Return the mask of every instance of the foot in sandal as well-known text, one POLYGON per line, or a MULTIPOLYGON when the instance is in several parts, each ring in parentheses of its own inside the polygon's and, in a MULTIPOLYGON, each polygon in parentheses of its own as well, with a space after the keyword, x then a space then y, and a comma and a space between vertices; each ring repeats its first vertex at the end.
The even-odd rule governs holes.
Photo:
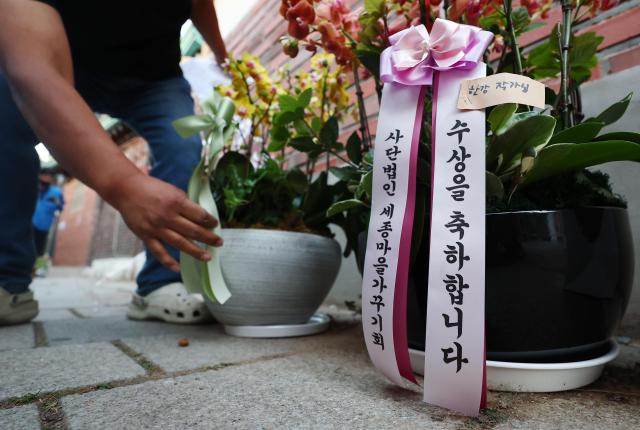
POLYGON ((214 321, 201 296, 192 294, 188 292, 182 283, 173 283, 162 287, 144 296, 134 293, 127 312, 127 318, 135 320, 161 320, 169 323, 184 324, 196 324, 214 321))

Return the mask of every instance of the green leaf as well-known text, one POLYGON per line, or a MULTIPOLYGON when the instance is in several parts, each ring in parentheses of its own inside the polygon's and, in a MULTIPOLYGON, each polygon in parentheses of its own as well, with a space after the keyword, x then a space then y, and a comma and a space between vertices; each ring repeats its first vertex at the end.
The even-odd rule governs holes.
POLYGON ((497 33, 500 27, 505 27, 505 19, 502 13, 494 12, 485 16, 481 16, 479 20, 479 26, 484 29, 497 33))
POLYGON ((545 26, 546 24, 542 22, 537 22, 535 23, 529 24, 523 31, 523 32, 527 32, 532 31, 545 26))
POLYGON ((298 101, 295 97, 288 95, 285 94, 278 97, 278 103, 281 111, 286 112, 284 111, 294 112, 298 107, 298 101))
POLYGON ((337 117, 333 116, 329 118, 320 131, 320 135, 319 136, 321 145, 327 148, 331 148, 338 138, 339 132, 339 127, 337 117))
POLYGON ((615 161, 640 161, 640 145, 633 142, 618 140, 612 141, 601 141, 578 144, 562 143, 546 147, 540 151, 530 172, 524 177, 523 185, 527 185, 552 176, 564 173, 582 169, 604 163, 615 161))
POLYGON ((364 0, 364 10, 369 13, 372 14, 380 14, 384 13, 385 4, 385 0, 364 0))
POLYGON ((312 138, 308 136, 301 136, 293 138, 289 143, 289 147, 290 146, 297 150, 301 152, 310 152, 318 149, 318 145, 314 143, 312 138))
POLYGON ((296 132, 300 135, 310 136, 311 134, 310 130, 308 125, 304 119, 297 119, 294 123, 294 125, 296 132))
POLYGON ((280 151, 285 147, 286 143, 286 141, 282 140, 272 140, 269 144, 267 148, 268 153, 269 152, 275 152, 280 151))
POLYGON ((633 142, 640 145, 640 133, 630 132, 612 132, 601 135, 594 139, 596 141, 619 140, 623 140, 633 142))
POLYGON ((357 199, 350 199, 348 200, 341 201, 334 204, 327 210, 326 215, 329 218, 339 214, 353 208, 365 206, 364 203, 357 199))
POLYGON ((510 128, 517 123, 522 121, 528 118, 539 116, 541 115, 540 112, 532 111, 526 111, 524 112, 517 113, 510 117, 508 121, 501 130, 502 130, 500 134, 510 128))
MULTIPOLYGON (((596 51, 603 38, 592 31, 578 36, 571 35, 569 55, 570 77, 578 83, 585 81, 590 77, 591 71, 597 64, 596 51)), ((552 30, 547 42, 540 45, 531 50, 527 58, 530 73, 532 78, 539 80, 551 77, 556 77, 560 72, 560 54, 558 40, 558 30, 562 28, 558 23, 552 30)))
POLYGON ((379 78, 380 68, 380 59, 381 49, 371 49, 371 47, 362 44, 358 44, 358 48, 354 51, 358 59, 371 74, 377 78, 379 78))
POLYGON ((591 64, 587 66, 572 66, 570 72, 570 76, 578 85, 590 79, 591 75, 591 71, 597 64, 597 59, 595 55, 591 64))
POLYGON ((308 182, 306 174, 299 169, 292 169, 286 173, 286 182, 287 186, 291 188, 295 193, 300 195, 305 193, 308 186, 308 182))
POLYGON ((328 170, 340 180, 347 182, 352 179, 358 178, 358 173, 356 169, 350 166, 345 166, 343 167, 332 167, 328 170))
POLYGON ((528 147, 522 154, 519 167, 519 171, 518 173, 520 178, 527 174, 530 171, 534 164, 536 155, 536 152, 534 148, 528 147))
POLYGON ((346 151, 349 158, 353 163, 358 164, 362 161, 362 151, 361 153, 362 142, 357 132, 355 130, 349 137, 347 141, 346 147, 346 151))
POLYGON ((314 132, 319 132, 322 126, 322 122, 320 118, 317 116, 312 117, 311 126, 314 132))
POLYGON ((312 96, 312 92, 311 88, 304 90, 298 97, 297 103, 297 107, 300 108, 305 109, 309 104, 311 100, 312 96))
POLYGON ((531 77, 537 80, 539 80, 550 77, 555 77, 560 71, 560 60, 556 50, 554 50, 550 42, 546 42, 532 49, 527 58, 527 62, 530 68, 531 77))
POLYGON ((605 38, 597 35, 595 32, 587 32, 577 36, 573 35, 570 42, 569 59, 569 63, 572 69, 579 66, 587 66, 594 67, 597 63, 597 59, 596 55, 598 47, 605 38))
POLYGON ((605 126, 611 124, 615 122, 623 116, 627 109, 630 103, 633 93, 629 93, 626 97, 610 106, 597 116, 594 118, 590 118, 584 121, 587 122, 592 122, 596 121, 603 122, 605 126))
POLYGON ((506 103, 494 107, 489 115, 487 119, 491 126, 491 130, 495 135, 500 134, 505 131, 508 123, 511 118, 515 113, 518 107, 518 105, 514 103, 506 103))
POLYGON ((502 134, 498 136, 492 144, 488 146, 487 155, 487 166, 492 170, 497 165, 499 156, 502 155, 502 160, 495 173, 500 173, 502 168, 510 166, 512 161, 515 156, 524 152, 526 148, 539 148, 544 146, 552 136, 556 121, 553 117, 546 115, 539 115, 528 118, 516 123, 502 134))
POLYGON ((336 152, 340 152, 344 150, 342 143, 335 141, 331 147, 332 150, 336 152))
POLYGON ((501 180, 497 176, 490 172, 486 170, 486 193, 489 195, 501 200, 503 199, 505 194, 504 187, 501 180))
POLYGON ((209 116, 205 115, 192 115, 177 119, 172 122, 172 125, 176 131, 181 137, 185 138, 211 128, 214 124, 209 116))
POLYGON ((333 195, 330 189, 327 185, 327 171, 321 172, 317 179, 311 183, 306 194, 302 207, 302 209, 305 215, 305 224, 310 227, 320 225, 325 222, 327 209, 333 204, 333 195))
POLYGON ((599 122, 586 122, 567 129, 565 129, 557 133, 549 140, 548 145, 551 145, 559 143, 579 143, 588 142, 594 139, 603 127, 605 123, 599 122))
POLYGON ((296 120, 297 116, 295 112, 291 111, 285 111, 275 114, 273 120, 273 124, 277 126, 285 126, 292 122, 296 120))
POLYGON ((363 175, 356 191, 356 196, 361 198, 364 194, 370 199, 372 195, 372 187, 373 171, 370 171, 363 175))
POLYGON ((288 128, 283 126, 275 126, 271 129, 270 134, 273 140, 280 141, 284 141, 286 142, 290 137, 290 133, 288 128))
POLYGON ((516 33, 518 34, 522 33, 531 22, 527 8, 523 7, 516 8, 518 9, 513 10, 511 15, 512 19, 513 27, 516 33))
POLYGON ((374 151, 372 150, 370 150, 364 154, 363 158, 363 162, 366 164, 371 165, 369 166, 373 165, 374 155, 374 151))

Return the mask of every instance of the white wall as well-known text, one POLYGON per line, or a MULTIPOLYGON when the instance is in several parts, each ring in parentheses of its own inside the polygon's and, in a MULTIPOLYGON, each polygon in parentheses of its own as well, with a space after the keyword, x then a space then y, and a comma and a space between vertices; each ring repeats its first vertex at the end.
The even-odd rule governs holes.
MULTIPOLYGON (((614 102, 620 100, 630 92, 634 92, 634 96, 626 113, 617 123, 607 127, 604 131, 629 131, 640 132, 640 65, 583 85, 583 109, 587 117, 596 115, 614 102)), ((635 313, 640 313, 640 186, 640 163, 630 162, 605 163, 597 168, 610 175, 614 191, 625 197, 628 201, 628 209, 631 225, 635 250, 635 275, 630 310, 635 313)))

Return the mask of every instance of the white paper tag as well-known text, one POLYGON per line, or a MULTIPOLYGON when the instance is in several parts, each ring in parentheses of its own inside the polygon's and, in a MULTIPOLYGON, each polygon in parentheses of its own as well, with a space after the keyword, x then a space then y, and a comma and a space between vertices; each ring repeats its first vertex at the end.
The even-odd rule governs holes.
POLYGON ((515 103, 528 105, 540 108, 545 108, 545 87, 542 83, 521 75, 506 73, 501 73, 477 79, 464 80, 460 86, 460 91, 458 97, 457 109, 482 109, 491 106, 507 103, 515 103))

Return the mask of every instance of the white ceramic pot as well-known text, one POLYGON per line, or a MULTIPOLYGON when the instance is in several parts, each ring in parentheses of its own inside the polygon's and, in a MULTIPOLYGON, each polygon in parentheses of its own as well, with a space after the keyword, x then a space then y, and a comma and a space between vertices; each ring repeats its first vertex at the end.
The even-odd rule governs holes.
POLYGON ((222 235, 224 242, 220 255, 223 274, 232 297, 223 305, 213 303, 207 300, 208 307, 218 321, 226 325, 274 325, 306 323, 325 299, 337 276, 341 262, 341 248, 335 240, 314 234, 258 229, 222 229, 222 235))

